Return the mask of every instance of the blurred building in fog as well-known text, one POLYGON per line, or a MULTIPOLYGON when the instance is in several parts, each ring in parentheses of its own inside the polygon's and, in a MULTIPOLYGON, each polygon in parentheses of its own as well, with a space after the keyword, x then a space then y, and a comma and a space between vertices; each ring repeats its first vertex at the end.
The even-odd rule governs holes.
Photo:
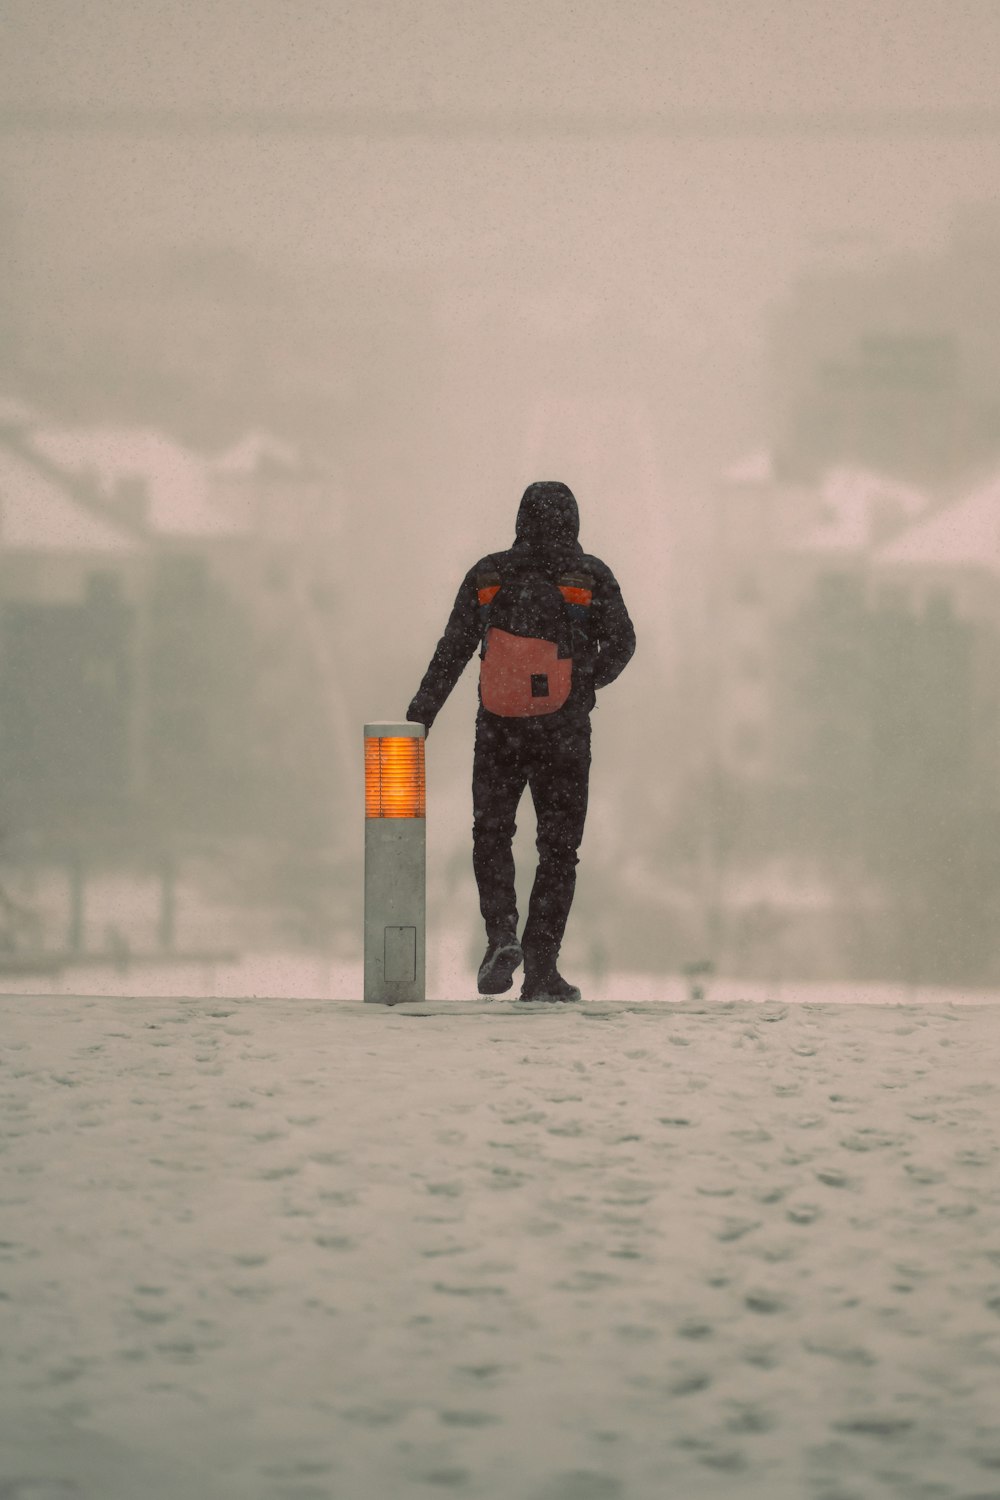
POLYGON ((723 473, 711 494, 700 665, 688 758, 689 812, 677 825, 695 868, 712 956, 729 969, 790 965, 834 973, 987 984, 1000 978, 1000 950, 991 913, 1000 895, 1000 485, 995 476, 1000 460, 1000 220, 988 210, 960 214, 942 255, 867 262, 802 278, 776 312, 772 326, 773 412, 769 443, 723 473))
POLYGON ((149 549, 138 528, 112 515, 87 486, 72 480, 31 450, 23 425, 30 415, 9 401, 0 412, 0 799, 0 821, 6 837, 74 823, 85 808, 95 819, 112 817, 138 794, 142 781, 141 698, 135 669, 140 615, 148 587, 149 549))
POLYGON ((18 226, 8 197, 0 183, 0 264, 4 272, 0 285, 0 380, 6 381, 10 379, 15 369, 19 353, 19 306, 23 293, 19 271, 18 226))
POLYGON ((909 255, 813 272, 800 278, 773 311, 770 336, 773 440, 781 471, 811 480, 832 464, 866 464, 923 484, 938 484, 967 475, 1000 454, 1000 286, 995 270, 1000 256, 1000 213, 990 207, 971 206, 956 216, 950 242, 938 257, 909 255))
POLYGON ((771 454, 763 450, 730 467, 719 480, 713 496, 706 635, 710 698, 708 707, 715 761, 722 772, 760 783, 795 775, 796 749, 802 734, 796 723, 796 706, 802 699, 781 672, 781 644, 795 615, 818 593, 864 592, 871 561, 880 545, 930 508, 930 498, 915 487, 860 467, 833 467, 811 483, 777 476, 771 454))
POLYGON ((868 602, 875 619, 894 632, 897 652, 895 698, 904 699, 903 684, 915 682, 919 721, 897 726, 898 739, 909 738, 904 764, 922 756, 937 799, 975 809, 983 830, 992 823, 1000 806, 1000 465, 994 471, 883 545, 874 556, 868 602))
POLYGON ((344 482, 327 461, 319 462, 263 430, 249 433, 211 461, 208 473, 213 506, 242 526, 243 547, 228 586, 245 601, 252 629, 255 703, 254 754, 258 769, 257 813, 264 827, 273 819, 298 840, 327 839, 354 761, 352 724, 346 698, 345 665, 354 624, 348 619, 344 602, 346 570, 357 563, 345 554, 343 538, 348 501, 344 482))
POLYGON ((334 841, 334 811, 343 781, 346 728, 328 627, 342 589, 335 537, 342 520, 342 493, 327 470, 303 460, 292 445, 255 433, 211 460, 151 428, 54 425, 13 401, 0 406, 0 753, 4 824, 19 840, 156 847, 228 839, 334 841))
POLYGON ((704 653, 701 761, 695 736, 692 761, 705 901, 714 914, 716 945, 730 964, 752 963, 761 923, 786 931, 763 945, 788 951, 805 918, 793 890, 813 890, 812 936, 803 950, 832 971, 946 981, 991 982, 1000 975, 1000 951, 991 914, 1000 888, 1000 487, 996 474, 964 489, 935 494, 857 467, 831 468, 811 482, 780 477, 764 452, 732 467, 717 485, 704 653), (747 908, 748 889, 760 898, 747 908))

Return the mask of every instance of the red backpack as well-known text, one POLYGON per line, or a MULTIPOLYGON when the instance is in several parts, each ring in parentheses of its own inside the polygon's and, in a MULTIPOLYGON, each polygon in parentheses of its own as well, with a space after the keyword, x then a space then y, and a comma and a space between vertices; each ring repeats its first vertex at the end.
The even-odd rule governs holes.
POLYGON ((503 717, 533 717, 555 712, 567 702, 572 684, 573 654, 573 622, 571 609, 591 604, 591 579, 572 574, 554 576, 540 563, 520 563, 502 579, 499 570, 478 575, 477 583, 483 635, 480 670, 480 696, 485 710, 503 717))

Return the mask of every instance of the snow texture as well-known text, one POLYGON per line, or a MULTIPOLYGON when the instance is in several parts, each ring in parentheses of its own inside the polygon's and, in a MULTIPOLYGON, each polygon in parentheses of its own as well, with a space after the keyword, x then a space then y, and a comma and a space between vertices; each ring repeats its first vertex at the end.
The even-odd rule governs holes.
POLYGON ((320 1002, 46 997, 0 999, 0 1496, 9 1500, 330 1500, 445 1495, 480 1500, 696 1500, 700 1497, 964 1500, 1000 1496, 1000 1009, 986 1005, 831 1005, 724 1002, 526 1008, 507 1001, 392 1009, 320 1002))

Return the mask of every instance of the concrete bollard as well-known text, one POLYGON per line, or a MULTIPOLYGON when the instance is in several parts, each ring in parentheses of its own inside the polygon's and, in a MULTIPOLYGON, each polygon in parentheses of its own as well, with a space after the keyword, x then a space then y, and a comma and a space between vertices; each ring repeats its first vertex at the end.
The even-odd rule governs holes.
POLYGON ((365 725, 365 801, 364 1002, 388 1004, 425 1001, 425 917, 426 847, 424 725, 409 723, 375 723, 365 725))

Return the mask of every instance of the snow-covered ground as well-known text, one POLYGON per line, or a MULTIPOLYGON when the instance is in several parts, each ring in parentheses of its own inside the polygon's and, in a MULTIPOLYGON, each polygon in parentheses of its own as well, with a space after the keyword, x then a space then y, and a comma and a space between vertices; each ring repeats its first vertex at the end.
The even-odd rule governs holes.
POLYGON ((793 1004, 786 1001, 626 1002, 540 1010, 501 1001, 390 1010, 334 1001, 5 997, 0 1002, 0 1497, 21 1500, 381 1500, 444 1494, 478 1500, 696 1500, 700 1497, 964 1500, 1000 1497, 1000 1007, 981 1004, 793 1004))

